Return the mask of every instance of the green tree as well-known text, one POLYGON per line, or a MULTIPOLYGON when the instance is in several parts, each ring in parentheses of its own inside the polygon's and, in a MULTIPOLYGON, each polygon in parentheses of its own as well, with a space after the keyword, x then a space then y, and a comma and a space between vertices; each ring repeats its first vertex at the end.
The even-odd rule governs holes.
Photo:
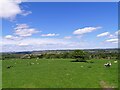
POLYGON ((86 61, 89 57, 87 53, 81 50, 75 50, 73 53, 74 60, 75 58, 77 62, 86 62, 86 61))

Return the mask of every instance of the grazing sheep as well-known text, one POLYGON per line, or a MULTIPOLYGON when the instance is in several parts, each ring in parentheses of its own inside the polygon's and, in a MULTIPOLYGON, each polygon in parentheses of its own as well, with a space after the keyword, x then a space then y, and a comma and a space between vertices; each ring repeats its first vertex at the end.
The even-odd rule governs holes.
POLYGON ((30 63, 30 65, 33 65, 35 63, 30 63))
POLYGON ((81 67, 83 67, 82 65, 81 67))
POLYGON ((109 61, 109 63, 104 64, 105 67, 110 67, 112 65, 109 61))
POLYGON ((116 61, 113 62, 116 63, 117 63, 117 59, 116 61))

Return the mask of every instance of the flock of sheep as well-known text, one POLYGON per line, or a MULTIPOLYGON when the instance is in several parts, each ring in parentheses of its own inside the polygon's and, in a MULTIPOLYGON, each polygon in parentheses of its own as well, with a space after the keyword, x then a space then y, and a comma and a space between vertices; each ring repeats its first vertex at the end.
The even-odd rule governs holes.
MULTIPOLYGON (((103 65, 106 67, 111 67, 112 63, 110 61, 106 63, 103 65)), ((28 65, 33 65, 36 63, 33 62, 28 62, 28 65)), ((15 66, 11 65, 6 67, 8 68, 6 69, 10 69, 10 68, 15 66)), ((117 63, 119 61, 115 60, 114 63, 117 63)), ((37 62, 39 60, 36 60, 37 63, 36 64, 40 64, 37 62)), ((15 64, 17 64, 16 61, 15 64)))
MULTIPOLYGON (((36 60, 37 63, 32 62, 28 62, 27 66, 28 65, 40 64, 37 62, 39 60, 36 60)), ((8 68, 6 69, 9 69, 15 66, 11 65, 6 67, 8 68)), ((18 64, 16 62, 13 64, 18 64)))

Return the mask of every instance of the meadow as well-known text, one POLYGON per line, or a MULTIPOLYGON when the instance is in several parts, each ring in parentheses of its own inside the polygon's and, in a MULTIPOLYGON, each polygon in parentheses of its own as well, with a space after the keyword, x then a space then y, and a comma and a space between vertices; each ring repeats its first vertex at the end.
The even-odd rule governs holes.
POLYGON ((71 63, 72 59, 10 59, 8 60, 3 60, 2 65, 2 71, 3 69, 2 76, 3 74, 2 79, 3 80, 2 85, 3 88, 117 88, 118 86, 118 63, 114 63, 114 60, 101 60, 93 59, 89 62, 72 62, 71 63), (111 67, 106 67, 105 68, 104 63, 108 62, 109 61, 113 64, 112 65, 111 67), (9 68, 8 68, 9 66, 13 66, 9 68))

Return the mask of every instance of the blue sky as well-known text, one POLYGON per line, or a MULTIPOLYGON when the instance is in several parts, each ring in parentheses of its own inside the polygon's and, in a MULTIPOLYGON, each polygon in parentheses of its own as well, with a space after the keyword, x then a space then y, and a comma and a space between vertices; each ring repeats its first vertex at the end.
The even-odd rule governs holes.
POLYGON ((70 2, 72 3, 66 2, 61 2, 55 3, 51 2, 47 3, 39 2, 26 2, 22 3, 18 3, 16 4, 19 8, 21 11, 20 13, 16 13, 16 15, 6 16, 4 15, 3 20, 2 18, 3 24, 3 31, 2 29, 3 35, 2 33, 3 41, 3 51, 25 51, 34 50, 55 49, 79 49, 98 48, 116 48, 118 43, 117 35, 118 33, 118 3, 114 2, 109 3, 101 2, 103 3, 97 2, 96 3, 90 2, 92 3, 84 2, 86 3, 80 2, 70 2))

